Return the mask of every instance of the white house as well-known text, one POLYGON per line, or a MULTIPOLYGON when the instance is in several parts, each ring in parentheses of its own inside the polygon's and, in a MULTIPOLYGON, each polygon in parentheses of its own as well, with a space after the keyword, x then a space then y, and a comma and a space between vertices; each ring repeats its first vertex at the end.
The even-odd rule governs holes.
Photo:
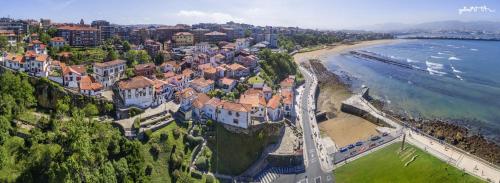
POLYGON ((239 79, 241 77, 245 77, 250 75, 250 73, 249 69, 239 64, 235 63, 228 65, 228 76, 233 78, 237 78, 239 79))
POLYGON ((202 93, 207 93, 212 90, 214 89, 214 81, 209 79, 207 80, 203 78, 199 78, 192 80, 190 83, 190 87, 196 90, 197 92, 202 93))
POLYGON ((291 91, 286 90, 282 90, 281 92, 283 103, 284 110, 285 116, 291 116, 293 113, 294 99, 293 92, 291 91))
POLYGON ((102 84, 98 83, 93 77, 89 76, 83 76, 80 81, 79 86, 81 95, 82 94, 92 96, 100 96, 102 92, 103 87, 102 84))
POLYGON ((196 91, 194 89, 190 88, 185 88, 177 93, 177 99, 180 104, 180 109, 185 112, 190 110, 192 106, 194 100, 196 99, 197 95, 196 91))
POLYGON ((217 114, 217 107, 221 104, 221 100, 217 98, 214 97, 205 103, 205 104, 203 108, 203 114, 210 119, 215 120, 216 120, 217 114))
POLYGON ((50 69, 50 59, 48 55, 44 54, 37 54, 32 51, 28 51, 25 55, 25 61, 24 68, 27 73, 40 77, 48 77, 50 69))
POLYGON ((282 120, 284 115, 282 103, 281 105, 281 97, 277 95, 274 95, 269 101, 267 104, 267 115, 269 120, 272 121, 277 121, 282 120))
POLYGON ((201 43, 196 43, 194 47, 195 47, 194 50, 195 52, 202 53, 208 53, 210 47, 209 43, 205 42, 199 42, 201 43))
POLYGON ((11 69, 15 70, 19 70, 24 71, 24 59, 23 55, 21 55, 9 53, 5 56, 4 61, 4 66, 11 69))
POLYGON ((173 94, 173 86, 167 82, 162 80, 156 79, 154 81, 153 79, 155 89, 154 104, 155 105, 159 105, 168 101, 172 98, 173 94))
POLYGON ((64 66, 62 67, 63 75, 63 85, 71 88, 77 88, 79 87, 79 83, 82 78, 82 77, 86 75, 86 67, 83 65, 75 65, 71 66, 64 66))
POLYGON ((217 108, 217 114, 216 121, 225 124, 229 125, 246 129, 250 126, 251 118, 250 113, 252 110, 250 105, 226 101, 222 101, 220 105, 217 108))
POLYGON ((263 95, 256 93, 252 94, 248 94, 250 95, 245 94, 241 95, 239 101, 239 103, 252 106, 251 107, 251 111, 250 114, 253 119, 258 119, 256 120, 264 121, 265 120, 266 112, 266 102, 263 96, 263 95))
POLYGON ((152 105, 154 97, 154 82, 151 80, 143 76, 137 76, 132 78, 118 83, 118 87, 120 95, 124 102, 124 106, 138 106, 142 108, 146 108, 152 105))
POLYGON ((231 92, 236 86, 237 82, 236 80, 224 77, 224 78, 219 79, 219 80, 218 84, 220 88, 221 87, 224 92, 231 92))
POLYGON ((62 37, 53 37, 55 38, 51 38, 49 45, 52 47, 59 48, 59 47, 63 47, 66 43, 65 39, 62 37))
POLYGON ((126 67, 126 61, 122 60, 114 60, 112 61, 100 63, 94 63, 93 68, 94 76, 98 82, 99 81, 105 88, 112 86, 124 76, 124 74, 126 67))
POLYGON ((175 61, 168 61, 160 65, 161 70, 165 73, 171 71, 175 73, 178 73, 179 72, 181 68, 179 64, 175 61))

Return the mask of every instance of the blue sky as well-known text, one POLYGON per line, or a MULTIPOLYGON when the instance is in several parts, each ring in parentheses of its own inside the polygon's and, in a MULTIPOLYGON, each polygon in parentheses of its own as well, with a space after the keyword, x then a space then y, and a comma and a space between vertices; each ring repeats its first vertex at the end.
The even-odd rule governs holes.
POLYGON ((170 24, 184 23, 189 24, 204 22, 224 23, 230 20, 258 25, 296 26, 308 28, 331 29, 354 28, 367 25, 386 23, 417 23, 442 20, 461 20, 465 21, 480 20, 500 21, 500 0, 0 0, 0 17, 9 16, 15 18, 49 18, 56 22, 77 22, 82 18, 87 22, 98 19, 104 19, 116 24, 139 24, 143 23, 170 24), (466 6, 485 6, 496 12, 486 12, 466 13, 459 15, 458 10, 466 6))

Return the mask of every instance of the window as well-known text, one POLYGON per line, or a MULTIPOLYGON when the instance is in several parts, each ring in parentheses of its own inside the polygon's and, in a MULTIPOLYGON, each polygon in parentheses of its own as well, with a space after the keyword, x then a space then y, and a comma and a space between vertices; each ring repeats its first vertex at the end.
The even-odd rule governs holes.
POLYGON ((238 124, 238 119, 233 119, 233 123, 236 124, 238 124))
POLYGON ((232 111, 228 111, 228 115, 232 115, 232 111))

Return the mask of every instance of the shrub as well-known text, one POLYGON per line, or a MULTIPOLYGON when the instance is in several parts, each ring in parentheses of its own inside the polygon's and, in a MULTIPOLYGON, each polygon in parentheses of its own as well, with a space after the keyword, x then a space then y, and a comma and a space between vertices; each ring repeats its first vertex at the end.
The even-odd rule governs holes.
POLYGON ((140 118, 137 118, 134 120, 133 127, 135 130, 139 130, 140 126, 140 118))
POLYGON ((155 143, 151 145, 150 152, 152 156, 157 157, 161 151, 161 149, 159 145, 155 143))
POLYGON ((168 138, 168 133, 166 132, 162 132, 160 135, 160 141, 163 142, 167 140, 168 138))
POLYGON ((145 173, 148 177, 149 176, 152 174, 153 170, 153 166, 151 164, 147 164, 145 171, 145 173))
POLYGON ((211 175, 207 175, 206 178, 206 183, 214 183, 215 182, 215 178, 211 175))
POLYGON ((209 162, 207 158, 203 156, 201 156, 196 160, 195 165, 199 170, 203 171, 207 171, 209 166, 209 162))
POLYGON ((176 128, 173 132, 174 138, 177 139, 178 139, 181 134, 181 130, 178 128, 176 128))
POLYGON ((151 129, 146 130, 144 131, 144 135, 145 139, 144 139, 146 142, 150 140, 152 136, 153 133, 151 129))
POLYGON ((194 171, 191 173, 191 177, 198 179, 201 179, 202 177, 202 173, 198 171, 194 171))

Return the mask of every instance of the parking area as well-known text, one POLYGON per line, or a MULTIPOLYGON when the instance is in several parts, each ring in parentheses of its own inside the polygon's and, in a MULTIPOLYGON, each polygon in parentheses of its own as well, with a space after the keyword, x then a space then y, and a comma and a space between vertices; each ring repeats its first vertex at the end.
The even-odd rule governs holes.
POLYGON ((334 164, 337 164, 350 158, 369 150, 386 143, 391 141, 397 138, 399 136, 385 133, 383 133, 376 136, 371 137, 371 138, 364 141, 359 141, 355 143, 351 144, 348 145, 344 147, 340 147, 338 151, 334 153, 334 164))

